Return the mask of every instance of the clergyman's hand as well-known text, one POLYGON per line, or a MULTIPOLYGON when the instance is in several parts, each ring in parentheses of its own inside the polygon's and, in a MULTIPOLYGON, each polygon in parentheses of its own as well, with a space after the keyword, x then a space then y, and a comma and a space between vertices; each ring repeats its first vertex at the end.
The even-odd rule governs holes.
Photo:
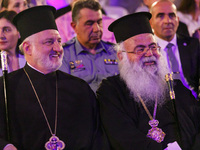
POLYGON ((9 144, 5 146, 3 150, 17 150, 17 149, 14 145, 10 144, 9 144))
POLYGON ((163 150, 182 150, 176 141, 175 142, 167 144, 168 147, 163 150))

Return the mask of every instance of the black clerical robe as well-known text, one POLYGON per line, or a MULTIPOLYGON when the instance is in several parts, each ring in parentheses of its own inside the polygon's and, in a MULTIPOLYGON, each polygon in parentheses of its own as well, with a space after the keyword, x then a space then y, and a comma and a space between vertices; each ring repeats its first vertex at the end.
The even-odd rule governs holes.
MULTIPOLYGON (((159 123, 158 127, 162 129, 166 134, 165 138, 163 142, 159 143, 147 137, 148 130, 151 128, 148 123, 149 119, 150 120, 142 105, 136 102, 131 98, 130 93, 124 82, 118 75, 103 80, 101 85, 97 92, 97 98, 100 104, 100 113, 102 121, 103 127, 108 137, 111 147, 115 150, 162 150, 167 147, 167 144, 175 141, 179 141, 178 137, 178 132, 174 116, 174 113, 172 105, 171 100, 165 100, 167 101, 162 107, 158 106, 156 115, 156 119, 160 122, 159 123)), ((199 119, 200 121, 199 112, 199 105, 195 99, 192 95, 190 91, 185 88, 180 81, 174 81, 175 85, 176 103, 181 132, 181 142, 180 144, 183 150, 187 150, 194 148, 200 149, 198 136, 199 136, 199 119)), ((148 108, 151 114, 153 114, 153 106, 148 108)))
MULTIPOLYGON (((80 79, 59 71, 51 73, 45 75, 37 71, 26 65, 25 68, 31 79, 35 88, 49 122, 52 132, 54 132, 55 125, 56 93, 56 78, 57 76, 58 88, 58 104, 57 125, 56 134, 66 145, 65 150, 82 150, 99 149, 100 144, 95 147, 93 143, 97 143, 99 139, 95 138, 97 131, 98 120, 96 103, 94 94, 86 82, 80 79)), ((20 150, 43 150, 45 143, 50 139, 51 135, 43 114, 30 83, 23 69, 8 74, 8 82, 7 86, 8 98, 8 106, 11 135, 11 142, 6 141, 6 130, 4 102, 2 79, 0 77, 0 149, 2 149, 6 144, 11 143, 16 146, 20 150)))

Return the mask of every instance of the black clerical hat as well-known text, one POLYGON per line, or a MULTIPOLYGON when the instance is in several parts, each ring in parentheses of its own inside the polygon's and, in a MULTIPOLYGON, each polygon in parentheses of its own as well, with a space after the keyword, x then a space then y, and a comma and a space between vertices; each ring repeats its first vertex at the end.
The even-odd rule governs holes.
POLYGON ((41 31, 49 29, 53 29, 57 30, 57 27, 55 21, 54 15, 56 11, 56 9, 52 6, 45 5, 41 6, 38 6, 27 9, 23 11, 16 15, 13 21, 13 22, 16 26, 19 32, 20 32, 21 40, 22 41, 26 38, 32 35, 41 31))
POLYGON ((120 18, 115 21, 108 27, 109 31, 114 32, 115 38, 118 43, 124 41, 129 38, 136 35, 144 33, 151 33, 153 34, 149 21, 151 17, 151 14, 147 12, 137 12, 139 13, 135 13, 128 15, 124 16, 120 18))

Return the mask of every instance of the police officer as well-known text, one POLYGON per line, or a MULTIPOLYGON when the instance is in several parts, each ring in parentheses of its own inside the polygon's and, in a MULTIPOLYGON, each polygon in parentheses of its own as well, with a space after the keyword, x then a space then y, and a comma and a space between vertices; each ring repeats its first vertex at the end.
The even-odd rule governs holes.
POLYGON ((63 63, 60 69, 61 70, 70 74, 74 75, 83 79, 89 84, 95 92, 101 80, 109 76, 113 75, 118 74, 118 70, 116 54, 115 50, 113 48, 114 45, 111 43, 102 41, 102 15, 101 8, 100 4, 96 1, 92 0, 80 0, 75 3, 72 9, 72 20, 71 25, 75 32, 77 36, 72 39, 63 45, 64 49, 64 56, 63 63))

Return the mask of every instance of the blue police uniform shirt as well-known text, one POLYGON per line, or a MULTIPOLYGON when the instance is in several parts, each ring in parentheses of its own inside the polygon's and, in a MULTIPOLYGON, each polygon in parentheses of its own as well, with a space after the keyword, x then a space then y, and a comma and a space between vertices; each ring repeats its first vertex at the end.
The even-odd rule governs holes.
POLYGON ((74 37, 63 45, 64 51, 64 56, 63 60, 62 65, 60 68, 60 70, 75 76, 81 78, 87 82, 95 93, 99 86, 99 85, 104 78, 115 75, 119 73, 118 68, 118 62, 116 54, 116 52, 113 47, 114 45, 111 43, 103 41, 100 42, 95 49, 96 49, 96 54, 94 55, 88 52, 79 42, 76 37, 74 37))

